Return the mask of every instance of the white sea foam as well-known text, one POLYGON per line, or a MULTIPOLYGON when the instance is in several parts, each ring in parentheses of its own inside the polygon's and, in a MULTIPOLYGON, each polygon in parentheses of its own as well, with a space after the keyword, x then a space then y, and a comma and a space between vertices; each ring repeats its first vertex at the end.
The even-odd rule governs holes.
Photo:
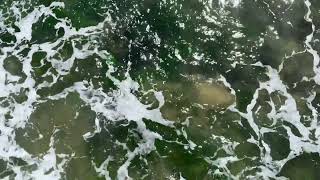
MULTIPOLYGON (((125 162, 118 168, 117 175, 118 180, 129 179, 128 167, 136 156, 145 155, 155 150, 155 141, 163 139, 161 135, 148 129, 144 121, 145 119, 174 128, 173 122, 163 118, 160 109, 166 102, 162 92, 153 90, 154 95, 159 104, 156 108, 150 110, 150 105, 143 104, 135 94, 140 88, 139 84, 131 78, 129 69, 124 80, 119 80, 112 74, 117 72, 111 64, 105 78, 109 78, 116 86, 115 90, 107 92, 102 88, 95 88, 92 82, 84 81, 76 82, 59 93, 43 99, 37 94, 39 90, 53 86, 60 77, 69 74, 75 62, 83 60, 93 55, 97 55, 103 59, 110 57, 109 53, 96 47, 92 49, 92 41, 85 44, 80 48, 75 45, 82 37, 90 37, 94 39, 104 31, 105 24, 114 26, 110 15, 106 14, 104 20, 96 25, 77 29, 73 27, 70 20, 56 17, 52 10, 56 8, 64 8, 64 2, 54 2, 49 7, 42 6, 34 7, 33 11, 23 17, 19 2, 14 2, 9 10, 16 20, 15 25, 20 29, 20 33, 4 23, 4 16, 0 10, 0 32, 8 31, 17 39, 11 46, 2 47, 0 57, 0 98, 4 98, 10 104, 0 108, 0 158, 9 163, 11 157, 19 158, 26 162, 28 166, 36 165, 35 169, 27 170, 11 163, 7 165, 16 175, 15 179, 63 179, 64 169, 72 155, 57 154, 55 148, 55 135, 59 130, 55 131, 51 137, 49 150, 40 156, 32 155, 18 145, 15 139, 15 129, 24 128, 35 108, 35 104, 40 104, 50 100, 65 99, 69 93, 74 92, 78 93, 82 101, 88 105, 95 113, 103 116, 106 120, 113 121, 126 120, 135 122, 142 139, 134 150, 130 151, 124 144, 123 148, 127 151, 125 162), (49 17, 53 17, 59 21, 55 26, 56 30, 61 28, 65 31, 63 36, 52 42, 46 42, 39 44, 29 42, 32 38, 32 28, 34 24, 40 21, 41 17, 49 17), (32 56, 39 51, 47 52, 46 57, 57 73, 48 71, 42 76, 52 76, 52 82, 43 81, 38 85, 34 78, 34 70, 31 64, 32 56), (20 83, 22 77, 10 74, 3 66, 5 59, 11 55, 16 56, 22 64, 22 73, 26 76, 24 82, 20 83), (61 49, 66 41, 71 41, 73 53, 67 60, 56 56, 57 50, 61 49), (24 89, 27 100, 19 104, 12 98, 12 94, 18 94, 24 89), (26 48, 30 49, 25 57, 19 54, 26 48), (7 114, 13 117, 7 121, 7 114)), ((276 175, 285 163, 303 152, 319 152, 320 142, 320 130, 317 122, 318 113, 312 103, 316 95, 314 91, 306 100, 308 108, 312 111, 311 126, 307 126, 301 122, 301 116, 298 110, 296 101, 280 78, 279 72, 282 68, 277 69, 257 63, 256 65, 266 69, 269 80, 259 83, 259 88, 255 90, 251 101, 244 112, 240 112, 236 107, 236 102, 227 109, 237 113, 242 117, 246 119, 256 136, 252 136, 246 141, 258 145, 261 153, 261 164, 258 168, 262 169, 253 179, 258 177, 282 179, 276 175), (256 123, 254 109, 257 104, 260 90, 266 90, 269 95, 273 93, 283 96, 285 100, 280 109, 276 109, 276 103, 271 100, 267 103, 271 106, 271 111, 267 114, 273 125, 284 121, 292 125, 298 130, 302 137, 298 137, 289 126, 283 126, 287 133, 291 152, 285 159, 275 161, 271 155, 271 146, 262 140, 263 134, 276 131, 272 128, 262 127, 256 123), (310 140, 311 131, 315 131, 316 140, 310 140)), ((220 149, 227 153, 227 157, 205 157, 206 162, 222 168, 224 172, 218 170, 214 173, 226 173, 230 178, 237 179, 246 169, 242 170, 238 175, 233 175, 228 168, 228 164, 240 160, 235 154, 235 149, 240 143, 221 136, 212 135, 212 139, 219 140, 221 144, 220 149)), ((311 17, 311 4, 309 0, 304 0, 308 11, 304 19, 312 24, 312 33, 307 36, 305 43, 307 50, 314 57, 313 69, 315 73, 314 81, 320 85, 319 55, 312 47, 313 36, 316 28, 311 17)), ((212 15, 212 0, 202 14, 207 22, 222 27, 223 23, 220 17, 212 15)), ((109 156, 102 164, 94 166, 97 173, 106 179, 111 179, 107 168, 113 157, 109 156)), ((101 120, 97 117, 95 121, 95 131, 83 134, 83 138, 88 140, 96 134, 101 132, 101 120)), ((183 144, 188 149, 193 150, 198 147, 197 143, 189 139, 187 132, 183 129, 178 131, 189 143, 183 144)), ((240 7, 242 2, 238 0, 219 0, 220 6, 240 7)), ((211 36, 221 33, 204 26, 198 29, 207 36, 211 36)), ((237 94, 225 77, 221 76, 218 80, 231 90, 232 95, 237 94)), ((194 57, 199 61, 204 61, 204 55, 195 53, 194 57)), ((243 38, 244 34, 238 31, 233 34, 233 38, 243 38)), ((159 46, 162 41, 155 32, 154 42, 159 46)), ((175 56, 182 60, 180 53, 176 49, 175 56)), ((189 126, 188 118, 183 125, 189 126)), ((180 179, 185 179, 181 173, 180 179)), ((148 31, 152 29, 148 25, 148 31)), ((227 13, 220 11, 223 15, 227 13)))
POLYGON ((313 22, 313 21, 310 16, 311 16, 311 8, 310 10, 311 4, 309 0, 306 0, 304 1, 307 8, 307 12, 305 16, 304 17, 306 21, 312 24, 312 30, 311 34, 309 34, 306 38, 305 43, 307 47, 307 51, 311 54, 312 54, 314 62, 313 69, 314 73, 315 71, 315 75, 314 79, 316 83, 320 85, 320 69, 319 62, 320 64, 320 59, 319 55, 317 51, 313 49, 312 45, 310 44, 313 40, 314 33, 316 29, 315 30, 315 26, 313 22))

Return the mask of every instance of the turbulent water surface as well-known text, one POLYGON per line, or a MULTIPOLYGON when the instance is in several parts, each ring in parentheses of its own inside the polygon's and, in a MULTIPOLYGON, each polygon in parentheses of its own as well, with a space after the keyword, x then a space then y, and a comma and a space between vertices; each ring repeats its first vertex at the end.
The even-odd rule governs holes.
POLYGON ((65 179, 76 180, 115 179, 122 180, 137 179, 156 180, 169 179, 186 180, 270 179, 320 180, 320 59, 318 53, 320 49, 320 1, 316 0, 63 0, 59 1, 45 0, 0 0, 0 179, 54 180, 65 179))

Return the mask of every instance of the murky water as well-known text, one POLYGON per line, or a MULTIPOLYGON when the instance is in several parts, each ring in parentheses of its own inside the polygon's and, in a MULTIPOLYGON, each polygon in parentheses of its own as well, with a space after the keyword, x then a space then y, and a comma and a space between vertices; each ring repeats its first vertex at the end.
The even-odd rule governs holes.
POLYGON ((316 0, 155 0, 23 0, 19 1, 1 0, 0 5, 0 179, 53 179, 87 180, 104 179, 146 179, 150 180, 175 179, 201 180, 218 179, 273 179, 320 180, 320 85, 320 59, 318 53, 320 49, 320 3, 316 0))

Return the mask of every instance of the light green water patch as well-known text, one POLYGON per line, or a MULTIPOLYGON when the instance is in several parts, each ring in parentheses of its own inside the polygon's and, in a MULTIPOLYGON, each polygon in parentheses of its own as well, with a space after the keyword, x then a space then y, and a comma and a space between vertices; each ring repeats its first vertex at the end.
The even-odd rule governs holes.
POLYGON ((91 159, 89 155, 90 148, 82 136, 86 133, 94 131, 94 124, 95 114, 88 107, 84 105, 77 94, 69 94, 66 99, 50 101, 37 105, 38 107, 36 111, 31 116, 26 128, 16 130, 16 142, 27 151, 35 156, 42 156, 42 154, 46 154, 50 147, 50 140, 53 136, 55 140, 54 147, 57 154, 66 154, 72 157, 68 163, 66 169, 67 177, 86 179, 95 179, 97 175, 91 163, 91 159))
POLYGON ((11 57, 7 57, 4 61, 3 67, 4 67, 6 71, 7 71, 11 74, 17 76, 21 76, 19 77, 23 76, 22 65, 18 58, 14 56, 9 56, 11 57))
MULTIPOLYGON (((82 135, 93 130, 94 120, 95 116, 83 103, 79 98, 78 94, 69 94, 66 99, 51 101, 38 105, 39 107, 31 116, 30 126, 29 124, 25 132, 21 130, 17 133, 17 138, 23 140, 21 136, 25 135, 27 137, 36 139, 38 138, 30 136, 38 136, 39 140, 48 143, 51 136, 55 135, 54 133, 57 129, 58 133, 56 134, 65 134, 64 131, 70 131, 71 136, 67 136, 67 138, 81 138, 77 140, 69 140, 68 146, 73 146, 70 144, 75 143, 82 142, 82 135)), ((28 146, 35 150, 41 150, 41 147, 45 149, 45 146, 41 146, 35 147, 37 145, 28 146)), ((33 152, 34 154, 41 153, 39 152, 33 152)), ((63 137, 58 138, 62 141, 63 137)), ((37 144, 36 140, 34 143, 37 144)))

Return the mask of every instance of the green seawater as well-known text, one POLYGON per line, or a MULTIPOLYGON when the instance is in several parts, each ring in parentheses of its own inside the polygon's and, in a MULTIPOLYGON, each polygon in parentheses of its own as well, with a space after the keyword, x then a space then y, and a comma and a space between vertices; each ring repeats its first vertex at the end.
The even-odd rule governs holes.
POLYGON ((58 1, 44 0, 0 0, 0 179, 39 179, 96 180, 100 179, 193 180, 265 179, 320 180, 320 61, 318 53, 320 49, 320 2, 316 0, 126 0, 62 0, 58 1))

